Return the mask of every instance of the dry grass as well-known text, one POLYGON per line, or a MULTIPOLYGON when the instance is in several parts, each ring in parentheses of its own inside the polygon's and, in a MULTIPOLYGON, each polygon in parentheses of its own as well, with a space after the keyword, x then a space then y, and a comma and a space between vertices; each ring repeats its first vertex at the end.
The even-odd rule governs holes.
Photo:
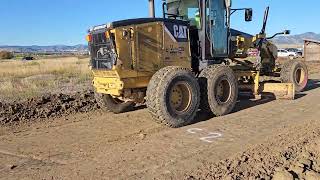
POLYGON ((52 91, 57 92, 63 87, 67 86, 76 88, 78 86, 91 81, 91 73, 88 66, 89 62, 88 58, 84 59, 75 57, 70 57, 66 58, 63 58, 40 60, 31 61, 27 62, 10 60, 4 61, 0 61, 0 99, 5 101, 10 100, 20 100, 33 97, 43 93, 52 92, 52 91))
POLYGON ((10 78, 21 78, 44 74, 56 74, 64 76, 69 76, 81 74, 90 74, 88 67, 88 59, 80 59, 73 57, 68 58, 52 59, 45 60, 23 61, 13 61, 9 60, 0 62, 0 77, 3 78, 9 77, 10 78))
MULTIPOLYGON (((7 101, 23 100, 27 98, 31 98, 46 93, 73 92, 90 88, 90 83, 92 79, 91 72, 88 67, 89 63, 89 58, 69 57, 64 58, 48 59, 37 60, 26 62, 14 60, 0 60, 0 102, 7 101)), ((316 73, 320 73, 320 62, 308 62, 310 74, 316 73)))

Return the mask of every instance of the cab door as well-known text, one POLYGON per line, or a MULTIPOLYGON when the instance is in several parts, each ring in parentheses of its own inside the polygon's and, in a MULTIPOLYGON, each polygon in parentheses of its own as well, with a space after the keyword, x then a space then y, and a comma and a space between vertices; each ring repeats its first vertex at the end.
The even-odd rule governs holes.
POLYGON ((208 0, 207 3, 208 1, 207 8, 209 5, 209 17, 206 18, 210 21, 206 23, 210 25, 209 26, 208 31, 211 43, 211 53, 213 57, 227 57, 228 55, 228 34, 229 28, 227 25, 227 10, 225 2, 225 0, 208 0))

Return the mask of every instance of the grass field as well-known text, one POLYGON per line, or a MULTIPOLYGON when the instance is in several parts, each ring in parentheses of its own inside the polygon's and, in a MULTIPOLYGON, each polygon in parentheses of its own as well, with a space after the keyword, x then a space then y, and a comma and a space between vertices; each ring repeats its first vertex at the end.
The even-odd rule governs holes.
POLYGON ((66 57, 68 58, 44 59, 31 61, 5 60, 0 61, 0 100, 5 101, 10 101, 19 100, 27 98, 31 98, 40 94, 63 91, 64 90, 76 91, 76 89, 86 85, 91 81, 91 73, 89 69, 89 58, 66 57))
MULTIPOLYGON (((0 60, 0 102, 5 102, 18 101, 48 93, 70 93, 90 89, 92 77, 89 67, 89 58, 67 57, 61 58, 46 59, 41 59, 27 62, 19 60, 0 60)), ((309 70, 309 74, 319 73, 319 62, 308 62, 309 70)))

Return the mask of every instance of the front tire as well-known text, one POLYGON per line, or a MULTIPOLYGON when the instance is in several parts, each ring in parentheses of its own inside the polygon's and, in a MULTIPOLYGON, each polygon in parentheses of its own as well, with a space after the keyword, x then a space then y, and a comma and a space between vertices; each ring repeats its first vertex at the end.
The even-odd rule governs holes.
POLYGON ((170 66, 162 69, 155 73, 149 83, 147 90, 147 98, 146 103, 150 113, 157 122, 175 128, 184 126, 190 124, 194 119, 198 110, 200 102, 200 88, 196 78, 188 69, 180 67, 174 67, 170 66))
POLYGON ((216 116, 222 116, 230 113, 234 108, 236 104, 238 96, 238 83, 233 71, 230 67, 223 65, 214 65, 207 68, 202 71, 199 77, 199 81, 201 89, 201 110, 208 113, 212 113, 216 116))
POLYGON ((112 97, 112 96, 107 94, 103 94, 95 92, 95 98, 99 107, 103 110, 108 112, 112 112, 116 114, 117 114, 129 111, 135 106, 134 102, 125 102, 120 100, 120 99, 112 97))
POLYGON ((290 60, 292 61, 287 61, 283 66, 280 73, 280 77, 282 82, 285 83, 293 83, 295 87, 295 91, 298 92, 300 92, 304 90, 307 85, 308 79, 308 70, 307 66, 304 62, 296 60, 290 60))

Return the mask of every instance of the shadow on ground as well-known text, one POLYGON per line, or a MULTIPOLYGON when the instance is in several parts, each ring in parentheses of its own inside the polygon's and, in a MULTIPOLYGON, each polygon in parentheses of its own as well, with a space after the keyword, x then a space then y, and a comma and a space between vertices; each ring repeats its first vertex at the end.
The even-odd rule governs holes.
MULTIPOLYGON (((238 101, 232 113, 235 113, 252 107, 261 105, 276 100, 276 99, 273 95, 263 96, 259 99, 254 99, 254 96, 246 94, 240 94, 238 100, 238 101)), ((215 117, 215 116, 209 113, 201 112, 199 112, 194 123, 196 123, 209 120, 215 117)))
MULTIPOLYGON (((259 99, 255 99, 254 96, 246 94, 244 95, 240 94, 235 108, 232 113, 234 113, 250 108, 264 104, 268 103, 277 99, 276 98, 273 94, 263 94, 263 96, 259 99)), ((310 79, 306 88, 303 92, 307 92, 315 89, 320 88, 320 80, 316 79, 310 79)), ((206 121, 210 119, 214 118, 214 115, 206 113, 200 112, 199 112, 194 123, 194 124, 199 122, 206 121)), ((302 93, 298 93, 300 94, 296 94, 295 99, 299 99, 307 95, 308 94, 302 93)))
POLYGON ((320 80, 318 79, 310 79, 308 82, 308 84, 304 92, 310 91, 316 89, 320 87, 320 80))

